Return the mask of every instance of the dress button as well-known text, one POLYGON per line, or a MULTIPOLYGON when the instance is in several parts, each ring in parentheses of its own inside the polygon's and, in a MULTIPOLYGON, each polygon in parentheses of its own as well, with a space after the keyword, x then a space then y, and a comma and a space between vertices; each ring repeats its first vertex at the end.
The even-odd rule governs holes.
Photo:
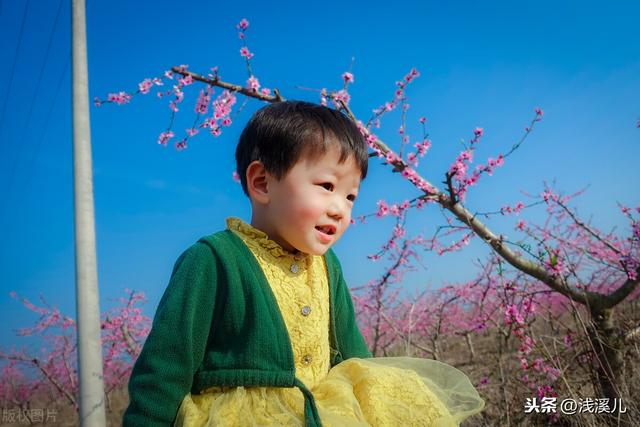
POLYGON ((313 359, 311 355, 305 355, 302 360, 304 365, 310 365, 313 359))
POLYGON ((309 315, 311 311, 311 307, 309 306, 305 306, 301 308, 301 313, 303 316, 307 316, 309 315))
POLYGON ((291 272, 295 274, 298 273, 299 269, 299 267, 298 265, 294 263, 295 264, 291 264, 290 269, 291 272))

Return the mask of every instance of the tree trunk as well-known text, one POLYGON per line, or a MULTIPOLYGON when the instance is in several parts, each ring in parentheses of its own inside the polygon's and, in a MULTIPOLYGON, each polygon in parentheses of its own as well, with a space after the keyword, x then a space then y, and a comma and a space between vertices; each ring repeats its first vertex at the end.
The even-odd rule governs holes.
POLYGON ((613 410, 614 402, 617 402, 615 410, 611 411, 606 418, 609 425, 630 426, 629 416, 624 408, 626 404, 621 400, 624 383, 623 369, 624 365, 623 355, 624 343, 623 336, 614 324, 613 317, 613 309, 595 309, 591 310, 592 325, 589 329, 589 334, 595 353, 595 365, 599 384, 594 384, 594 388, 599 391, 600 395, 595 397, 609 399, 609 405, 613 410))

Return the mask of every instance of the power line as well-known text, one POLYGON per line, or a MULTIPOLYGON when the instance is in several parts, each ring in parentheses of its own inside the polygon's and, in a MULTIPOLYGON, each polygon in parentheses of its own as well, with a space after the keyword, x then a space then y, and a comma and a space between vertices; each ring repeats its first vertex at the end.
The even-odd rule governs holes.
MULTIPOLYGON (((70 65, 71 59, 71 53, 69 53, 68 59, 66 63, 65 67, 59 78, 53 100, 50 105, 42 131, 35 150, 32 155, 28 163, 29 166, 27 170, 32 170, 34 163, 38 156, 39 151, 46 134, 50 118, 57 100, 61 87, 70 65)), ((27 180, 25 184, 25 193, 29 195, 29 188, 34 174, 30 172, 27 176, 27 180)))
POLYGON ((26 19, 28 9, 29 5, 29 0, 27 2, 23 14, 19 35, 19 39, 14 54, 14 59, 11 71, 8 85, 7 89, 3 103, 2 112, 0 115, 0 136, 2 132, 5 119, 6 108, 8 99, 11 89, 16 66, 18 54, 21 44, 23 36, 24 26, 26 19))
MULTIPOLYGON (((0 213, 3 213, 8 199, 10 198, 13 182, 17 165, 20 158, 25 139, 28 132, 35 103, 43 79, 44 71, 48 62, 50 52, 55 31, 58 25, 60 14, 62 7, 62 0, 60 0, 59 3, 55 20, 50 33, 45 55, 37 80, 36 88, 34 92, 30 103, 29 110, 21 136, 20 142, 17 146, 17 153, 12 164, 11 172, 7 180, 7 186, 6 197, 3 201, 3 205, 0 208, 0 213)), ((31 170, 32 165, 30 164, 27 170, 31 170)), ((39 148, 39 144, 36 150, 36 155, 39 148)), ((33 162, 33 155, 31 158, 31 162, 33 162)), ((31 173, 27 174, 30 178, 31 173)), ((57 92, 55 96, 57 98, 57 92)))

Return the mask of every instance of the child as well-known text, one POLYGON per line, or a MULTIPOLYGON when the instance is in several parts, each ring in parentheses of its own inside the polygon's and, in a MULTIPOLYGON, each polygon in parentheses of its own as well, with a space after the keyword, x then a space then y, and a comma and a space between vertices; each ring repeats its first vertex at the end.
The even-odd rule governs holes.
POLYGON ((451 426, 482 410, 484 402, 463 373, 437 361, 413 358, 372 358, 357 326, 352 301, 335 254, 331 249, 350 224, 352 208, 367 170, 368 153, 365 141, 354 123, 338 111, 305 102, 284 102, 265 106, 254 115, 242 133, 236 150, 237 170, 252 207, 251 225, 233 217, 227 220, 227 230, 200 239, 177 259, 168 287, 158 307, 151 332, 134 367, 129 384, 130 404, 124 416, 124 426, 243 426, 247 425, 304 426, 451 426))

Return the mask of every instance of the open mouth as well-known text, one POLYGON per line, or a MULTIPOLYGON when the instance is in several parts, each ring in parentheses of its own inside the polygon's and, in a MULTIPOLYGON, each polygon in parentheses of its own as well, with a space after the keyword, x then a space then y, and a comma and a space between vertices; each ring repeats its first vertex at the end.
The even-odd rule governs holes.
POLYGON ((323 226, 316 226, 315 228, 319 231, 323 233, 328 235, 332 235, 335 234, 336 230, 336 227, 332 225, 325 225, 323 226))

